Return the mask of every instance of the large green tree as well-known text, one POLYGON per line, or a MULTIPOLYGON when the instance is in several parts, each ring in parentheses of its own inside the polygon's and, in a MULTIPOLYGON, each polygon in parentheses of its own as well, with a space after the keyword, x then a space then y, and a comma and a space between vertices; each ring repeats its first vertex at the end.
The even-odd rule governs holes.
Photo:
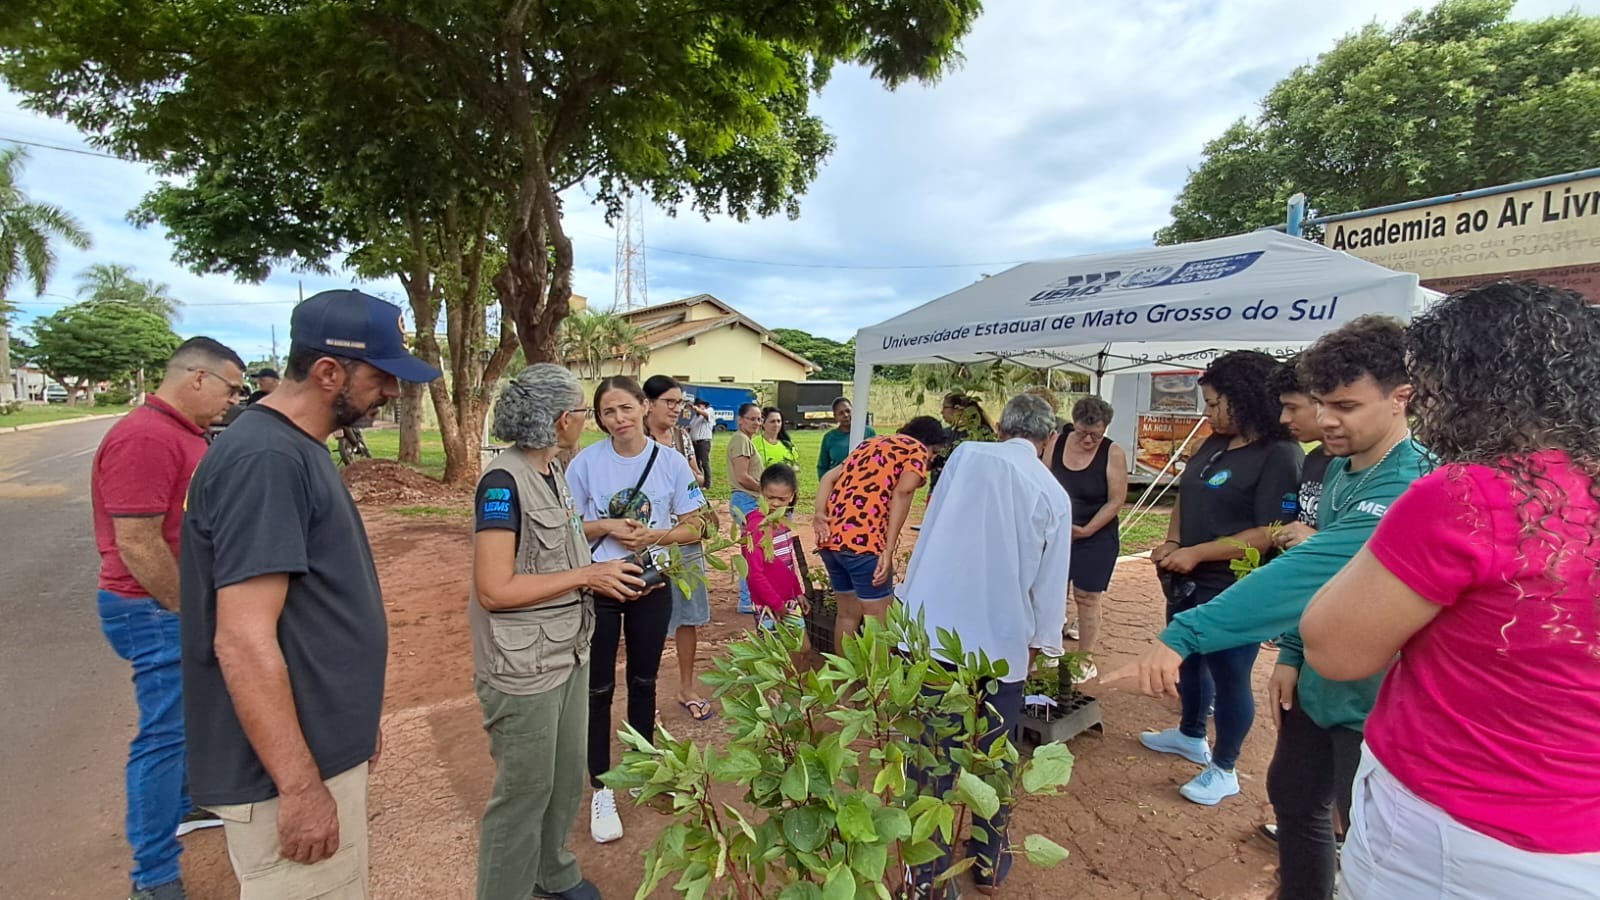
POLYGON ((36 294, 43 294, 56 265, 56 256, 52 242, 60 240, 80 249, 86 249, 90 242, 88 234, 74 217, 58 207, 29 200, 19 184, 22 165, 27 156, 19 147, 0 148, 0 401, 12 399, 12 389, 9 327, 16 308, 8 299, 8 293, 20 278, 29 281, 36 294))
POLYGON ((38 318, 31 327, 30 361, 53 379, 70 388, 73 394, 102 382, 123 380, 144 370, 161 368, 181 342, 162 316, 129 304, 118 302, 86 302, 69 306, 50 315, 38 318))
POLYGON ((773 330, 774 337, 781 346, 806 358, 817 364, 819 369, 809 377, 818 380, 833 380, 848 381, 853 378, 855 349, 853 338, 844 344, 829 338, 813 335, 801 329, 778 328, 773 330))
POLYGON ((1157 243, 1174 243, 1238 233, 1283 222, 1288 197, 1305 192, 1314 211, 1328 215, 1592 167, 1600 144, 1600 18, 1573 13, 1533 22, 1510 21, 1514 0, 1447 0, 1427 11, 1412 12, 1391 29, 1373 24, 1347 36, 1314 62, 1296 70, 1267 93, 1256 121, 1239 120, 1209 144, 1172 209, 1173 222, 1156 233, 1157 243))
POLYGON ((625 190, 639 190, 667 209, 734 216, 798 214, 798 201, 834 143, 808 105, 839 63, 859 62, 887 85, 938 77, 978 13, 979 0, 659 0, 619 3, 612 0, 287 0, 267 6, 210 0, 174 4, 148 0, 13 0, 0 15, 0 71, 33 109, 68 118, 104 147, 151 163, 167 180, 141 207, 140 216, 171 231, 180 259, 197 269, 259 279, 278 264, 318 268, 344 257, 366 275, 399 275, 414 313, 420 355, 439 360, 438 330, 449 342, 450 380, 428 387, 441 421, 448 481, 473 477, 487 391, 521 345, 529 361, 558 359, 558 333, 572 294, 573 248, 562 222, 565 192, 583 182, 614 213, 625 190), (489 334, 482 297, 490 295, 504 312, 498 334, 489 334))
POLYGON ((86 268, 76 276, 78 281, 77 296, 91 302, 123 302, 158 315, 170 324, 176 320, 183 302, 172 296, 168 285, 151 279, 141 279, 134 276, 132 267, 120 264, 98 263, 86 268))

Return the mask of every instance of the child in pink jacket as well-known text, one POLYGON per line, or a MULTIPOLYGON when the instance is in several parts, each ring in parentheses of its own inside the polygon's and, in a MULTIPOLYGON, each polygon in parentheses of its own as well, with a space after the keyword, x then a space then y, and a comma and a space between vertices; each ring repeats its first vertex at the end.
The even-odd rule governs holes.
POLYGON ((776 463, 762 471, 760 485, 767 511, 753 510, 747 516, 745 526, 746 539, 742 551, 748 567, 748 580, 757 626, 771 631, 781 619, 785 624, 804 629, 804 591, 796 555, 803 551, 795 533, 784 524, 785 514, 796 503, 797 483, 794 469, 782 463, 776 463), (767 540, 770 535, 770 551, 767 540))

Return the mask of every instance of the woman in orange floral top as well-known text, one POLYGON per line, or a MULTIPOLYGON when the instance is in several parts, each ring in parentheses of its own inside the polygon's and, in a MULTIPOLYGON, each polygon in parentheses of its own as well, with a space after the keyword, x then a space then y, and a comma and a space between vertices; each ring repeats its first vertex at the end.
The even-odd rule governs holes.
POLYGON ((853 449, 844 462, 824 475, 819 484, 813 524, 821 556, 838 604, 836 633, 840 636, 853 633, 867 613, 883 621, 893 597, 892 561, 915 491, 924 484, 929 464, 929 448, 943 440, 943 426, 931 416, 914 417, 897 434, 869 438, 853 449))

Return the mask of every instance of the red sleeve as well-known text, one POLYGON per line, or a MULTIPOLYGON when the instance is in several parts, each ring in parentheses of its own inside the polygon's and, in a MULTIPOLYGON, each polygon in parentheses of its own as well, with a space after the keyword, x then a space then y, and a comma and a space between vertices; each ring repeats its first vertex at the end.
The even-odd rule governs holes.
POLYGON ((132 436, 118 441, 102 451, 96 470, 96 486, 104 509, 111 517, 152 517, 165 515, 171 508, 173 496, 183 478, 181 452, 170 443, 143 436, 132 436))
POLYGON ((1413 483, 1385 512, 1367 546, 1382 565, 1416 593, 1439 606, 1450 606, 1474 584, 1483 582, 1492 565, 1494 550, 1488 508, 1468 475, 1458 469, 1436 471, 1413 483))
POLYGON ((768 561, 763 543, 763 530, 764 516, 758 509, 749 513, 746 518, 746 540, 741 543, 741 549, 747 564, 748 573, 746 579, 752 600, 755 604, 772 609, 778 609, 781 601, 773 598, 778 591, 767 576, 768 561))

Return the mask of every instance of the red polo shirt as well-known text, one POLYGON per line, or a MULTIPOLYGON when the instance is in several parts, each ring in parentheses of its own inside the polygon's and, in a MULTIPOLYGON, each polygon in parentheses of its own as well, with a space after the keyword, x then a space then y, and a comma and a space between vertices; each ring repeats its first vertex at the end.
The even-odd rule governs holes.
POLYGON ((178 551, 187 491, 192 474, 207 447, 204 429, 152 394, 141 405, 111 427, 97 451, 92 467, 91 488, 96 544, 101 557, 99 588, 127 597, 149 597, 149 593, 132 577, 117 548, 112 518, 124 517, 164 517, 162 533, 175 558, 178 551))

